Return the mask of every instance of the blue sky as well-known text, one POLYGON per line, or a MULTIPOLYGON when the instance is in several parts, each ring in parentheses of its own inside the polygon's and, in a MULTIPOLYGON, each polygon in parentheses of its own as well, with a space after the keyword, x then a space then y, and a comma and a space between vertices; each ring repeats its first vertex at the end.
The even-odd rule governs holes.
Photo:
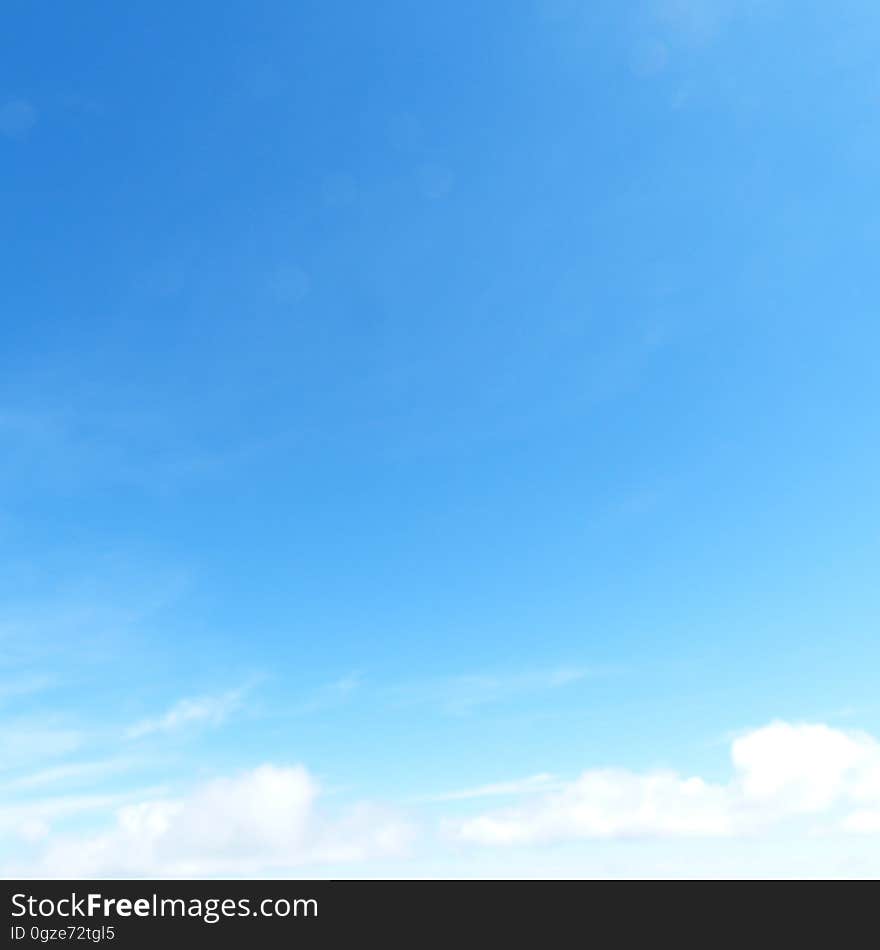
POLYGON ((7 3, 0 38, 0 557, 0 873, 45 875, 876 875, 880 796, 878 419, 880 90, 876 4, 733 0, 514 0, 508 3, 127 3, 7 3))

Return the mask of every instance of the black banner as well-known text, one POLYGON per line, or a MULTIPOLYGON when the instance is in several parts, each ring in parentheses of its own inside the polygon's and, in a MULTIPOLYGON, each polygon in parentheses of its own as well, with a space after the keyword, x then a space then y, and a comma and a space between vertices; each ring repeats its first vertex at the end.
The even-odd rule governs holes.
POLYGON ((124 948, 335 946, 420 946, 426 943, 490 949, 502 940, 519 944, 633 945, 684 940, 707 947, 734 939, 751 947, 804 935, 837 946, 847 934, 870 934, 876 885, 849 885, 685 882, 671 883, 436 881, 24 881, 3 883, 2 947, 84 948, 90 945, 124 948))

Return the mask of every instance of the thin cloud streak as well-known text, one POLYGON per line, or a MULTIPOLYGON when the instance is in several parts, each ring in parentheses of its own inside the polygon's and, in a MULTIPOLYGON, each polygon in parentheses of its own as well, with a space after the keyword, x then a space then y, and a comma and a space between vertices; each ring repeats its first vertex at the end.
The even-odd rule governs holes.
POLYGON ((538 694, 577 685, 595 673, 588 669, 560 668, 535 672, 491 674, 466 674, 413 683, 393 688, 388 692, 393 700, 404 705, 427 705, 439 707, 443 712, 453 715, 465 715, 481 707, 506 701, 532 694, 538 694))
POLYGON ((176 732, 188 727, 200 726, 219 726, 235 711, 240 708, 245 695, 249 690, 250 686, 242 686, 214 696, 208 695, 181 699, 159 717, 145 719, 131 726, 125 733, 125 737, 130 740, 140 739, 150 735, 176 732))
POLYGON ((416 798, 413 802, 428 803, 438 803, 456 801, 464 801, 492 797, 513 796, 534 793, 546 792, 564 787, 564 783, 555 776, 548 773, 542 773, 520 779, 502 782, 492 783, 472 788, 459 790, 416 798))

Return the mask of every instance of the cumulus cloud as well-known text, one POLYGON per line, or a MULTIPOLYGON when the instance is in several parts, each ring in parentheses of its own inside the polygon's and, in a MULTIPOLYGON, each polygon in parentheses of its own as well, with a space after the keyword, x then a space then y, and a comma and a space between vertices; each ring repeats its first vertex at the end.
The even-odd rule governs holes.
POLYGON ((263 874, 304 865, 356 861, 405 853, 413 831, 403 819, 379 807, 363 804, 331 817, 318 807, 319 785, 304 767, 267 765, 230 777, 214 779, 177 798, 156 798, 120 806, 111 825, 95 834, 52 837, 31 871, 32 876, 71 877, 129 876, 134 877, 176 877, 263 874))
POLYGON ((216 695, 182 699, 161 716, 140 721, 129 728, 126 733, 128 739, 137 739, 151 734, 173 732, 188 726, 199 725, 219 725, 239 706, 246 691, 245 686, 216 695))
POLYGON ((880 832, 880 742, 865 733, 839 731, 825 725, 775 722, 734 739, 730 749, 734 775, 728 782, 716 783, 667 771, 640 773, 616 769, 591 769, 559 790, 522 804, 469 818, 454 824, 450 830, 460 840, 482 844, 524 844, 582 838, 724 836, 755 832, 778 822, 805 816, 819 817, 841 830, 861 833, 880 832))
POLYGON ((563 789, 528 806, 510 808, 466 820, 459 826, 458 835, 463 840, 487 844, 512 844, 580 838, 603 838, 648 835, 709 835, 728 834, 731 830, 723 790, 709 785, 699 778, 682 779, 674 773, 660 772, 643 775, 611 769, 589 771, 563 789))
POLYGON ((747 808, 774 815, 815 814, 849 803, 866 803, 880 805, 880 742, 865 733, 841 731, 824 725, 794 725, 778 722, 742 736, 732 743, 731 756, 737 777, 732 792, 747 808))

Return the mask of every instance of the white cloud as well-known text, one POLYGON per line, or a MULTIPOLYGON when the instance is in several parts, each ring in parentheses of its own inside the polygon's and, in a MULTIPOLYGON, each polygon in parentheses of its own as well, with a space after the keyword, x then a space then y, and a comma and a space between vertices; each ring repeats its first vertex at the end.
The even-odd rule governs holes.
POLYGON ((620 770, 591 770, 560 791, 544 797, 532 805, 507 809, 469 819, 461 823, 457 833, 462 840, 486 844, 512 844, 580 838, 603 838, 648 835, 724 835, 732 831, 724 791, 697 778, 683 779, 671 771, 640 775, 620 770))
POLYGON ((112 826, 93 835, 73 835, 51 839, 31 871, 34 876, 71 877, 122 876, 172 877, 263 874, 309 864, 356 861, 404 853, 412 833, 410 826, 398 817, 378 807, 361 804, 338 816, 325 815, 318 807, 319 786, 304 767, 265 765, 232 777, 212 780, 182 797, 145 800, 118 808, 112 826))
POLYGON ((727 783, 714 783, 668 771, 641 773, 616 769, 590 769, 561 789, 526 803, 455 822, 451 832, 460 840, 483 844, 522 844, 583 838, 654 837, 717 837, 756 832, 778 822, 805 816, 816 816, 841 830, 861 833, 880 832, 880 742, 865 733, 839 731, 828 726, 775 722, 736 738, 730 747, 734 774, 727 783))
POLYGON ((19 717, 6 720, 0 725, 0 773, 52 759, 75 751, 83 742, 82 732, 58 724, 54 721, 19 717))
POLYGON ((200 725, 219 725, 239 706, 246 691, 246 687, 240 687, 214 696, 204 696, 180 700, 161 716, 136 723, 127 730, 126 737, 130 739, 137 739, 151 734, 173 732, 189 726, 200 725))
MULTIPOLYGON (((641 772, 616 768, 590 769, 571 782, 547 773, 455 791, 424 800, 454 805, 508 795, 512 805, 441 822, 456 841, 473 845, 530 846, 528 864, 505 863, 504 874, 531 876, 542 844, 559 843, 550 853, 563 856, 555 876, 760 875, 773 872, 800 875, 807 866, 815 873, 819 854, 836 859, 836 874, 859 874, 872 865, 866 835, 880 834, 880 743, 870 735, 817 724, 773 723, 738 736, 730 742, 731 774, 726 780, 713 781, 668 770, 641 772), (756 838, 767 848, 775 848, 773 862, 764 866, 747 849, 756 838), (640 839, 621 851, 616 843, 621 838, 640 839), (584 839, 592 842, 588 850, 574 851, 584 839), (787 855, 781 841, 796 849, 787 855)), ((0 866, 0 875, 43 877, 171 877, 288 875, 300 868, 330 868, 336 877, 351 863, 357 875, 374 873, 396 859, 395 876, 424 875, 427 867, 455 876, 488 867, 474 850, 443 852, 423 852, 419 863, 409 864, 408 846, 415 832, 407 820, 385 808, 368 804, 334 809, 323 800, 317 781, 303 766, 269 765, 208 781, 180 795, 161 789, 128 790, 125 794, 60 796, 0 806, 0 838, 19 849, 15 865, 0 866), (444 853, 458 864, 444 865, 444 853)), ((34 786, 67 777, 63 766, 38 776, 34 786)), ((508 854, 487 848, 483 854, 508 854)))
POLYGON ((843 827, 846 831, 858 834, 880 834, 880 809, 873 810, 858 810, 847 816, 843 823, 843 827))
POLYGON ((465 715, 483 706, 505 702, 523 695, 535 694, 572 686, 588 677, 593 671, 569 668, 549 669, 551 670, 492 674, 466 674, 418 682, 395 688, 390 693, 395 699, 404 703, 436 705, 449 715, 465 715))
POLYGON ((857 732, 846 732, 823 725, 794 725, 778 722, 742 736, 732 742, 731 757, 737 774, 736 793, 748 807, 780 815, 819 813, 843 802, 871 801, 880 805, 880 744, 871 736, 857 732))

